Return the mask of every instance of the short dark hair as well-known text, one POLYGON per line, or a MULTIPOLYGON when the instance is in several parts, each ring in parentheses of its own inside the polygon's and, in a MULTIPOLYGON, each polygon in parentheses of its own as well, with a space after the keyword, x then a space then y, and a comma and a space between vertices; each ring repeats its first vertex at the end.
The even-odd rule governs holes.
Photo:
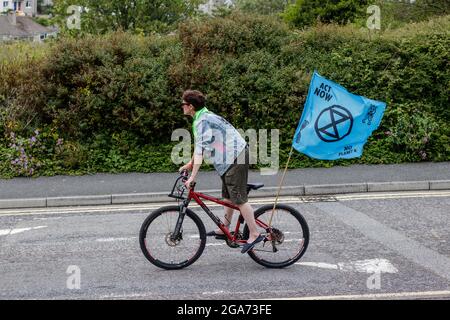
POLYGON ((183 100, 192 105, 196 108, 194 109, 200 109, 204 107, 205 106, 206 98, 202 92, 195 90, 186 90, 183 94, 183 100))

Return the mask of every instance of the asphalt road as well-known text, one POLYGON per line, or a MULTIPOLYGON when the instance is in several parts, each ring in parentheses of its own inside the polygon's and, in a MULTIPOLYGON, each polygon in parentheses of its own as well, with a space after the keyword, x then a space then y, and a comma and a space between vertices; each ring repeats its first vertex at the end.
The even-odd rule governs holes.
MULTIPOLYGON (((307 219, 311 233, 309 248, 299 263, 285 269, 275 270, 263 268, 237 249, 231 249, 218 240, 208 240, 204 253, 196 263, 181 271, 167 271, 159 269, 148 262, 140 251, 138 233, 142 222, 155 205, 139 206, 46 209, 34 210, 0 210, 0 299, 220 299, 327 298, 370 298, 393 299, 417 298, 430 299, 450 299, 450 191, 435 192, 355 194, 333 198, 284 198, 282 202, 291 202, 307 219), (79 290, 75 276, 79 270, 79 290)), ((209 230, 213 226, 206 216, 197 209, 209 230)))

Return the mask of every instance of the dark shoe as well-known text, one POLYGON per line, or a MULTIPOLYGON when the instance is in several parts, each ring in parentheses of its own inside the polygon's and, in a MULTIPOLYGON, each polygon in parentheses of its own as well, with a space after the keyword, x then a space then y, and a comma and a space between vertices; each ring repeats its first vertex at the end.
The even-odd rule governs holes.
POLYGON ((241 253, 244 254, 253 249, 255 245, 264 240, 266 237, 262 235, 259 235, 252 243, 248 243, 244 244, 243 249, 242 247, 241 253))
POLYGON ((220 240, 226 240, 227 238, 225 234, 219 234, 214 231, 211 231, 206 234, 207 237, 215 237, 215 239, 220 240))

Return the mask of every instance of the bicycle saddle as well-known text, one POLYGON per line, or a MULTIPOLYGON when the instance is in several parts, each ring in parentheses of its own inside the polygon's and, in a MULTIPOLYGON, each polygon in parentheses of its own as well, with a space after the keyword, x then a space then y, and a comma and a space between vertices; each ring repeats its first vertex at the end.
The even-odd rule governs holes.
POLYGON ((247 189, 250 190, 257 190, 265 186, 263 185, 265 184, 259 183, 248 183, 247 185, 247 189))

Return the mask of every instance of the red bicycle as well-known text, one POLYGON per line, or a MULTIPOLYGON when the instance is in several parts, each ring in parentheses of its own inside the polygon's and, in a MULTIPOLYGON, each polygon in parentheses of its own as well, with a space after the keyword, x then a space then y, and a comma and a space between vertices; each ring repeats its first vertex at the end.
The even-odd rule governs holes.
MULTIPOLYGON (((188 172, 182 172, 176 181, 169 196, 178 200, 178 205, 163 207, 152 212, 143 223, 140 232, 140 246, 145 256, 150 262, 158 267, 171 270, 184 268, 195 262, 202 254, 206 244, 206 233, 204 224, 197 214, 188 208, 192 198, 225 234, 227 245, 232 248, 238 248, 245 244, 250 232, 246 224, 241 231, 244 220, 241 214, 237 220, 234 230, 230 231, 223 223, 207 206, 201 199, 210 201, 240 211, 237 206, 214 197, 195 191, 195 183, 189 188, 187 197, 183 195, 187 191, 184 183, 188 177, 188 172)), ((300 259, 306 251, 309 241, 309 230, 306 220, 297 210, 290 206, 282 204, 277 204, 273 213, 273 205, 265 205, 255 210, 256 225, 265 230, 265 239, 247 253, 256 262, 266 267, 273 268, 281 268, 291 265, 300 259)), ((247 184, 247 191, 256 190, 262 188, 264 184, 247 184)))

